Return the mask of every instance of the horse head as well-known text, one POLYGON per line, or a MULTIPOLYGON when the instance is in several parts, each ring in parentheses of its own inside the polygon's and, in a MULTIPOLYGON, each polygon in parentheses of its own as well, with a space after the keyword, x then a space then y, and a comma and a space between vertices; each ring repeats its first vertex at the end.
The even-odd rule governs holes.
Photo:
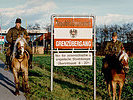
POLYGON ((17 46, 17 53, 19 56, 23 56, 25 49, 25 44, 23 40, 21 39, 22 40, 18 41, 16 48, 17 46))
POLYGON ((16 41, 14 47, 13 54, 13 58, 15 57, 15 53, 18 57, 22 57, 24 55, 26 44, 27 46, 27 43, 24 37, 22 36, 20 36, 16 41))
POLYGON ((122 67, 126 73, 129 71, 129 67, 128 63, 129 61, 129 57, 127 53, 123 50, 119 52, 119 57, 118 55, 119 59, 120 63, 121 63, 122 67))

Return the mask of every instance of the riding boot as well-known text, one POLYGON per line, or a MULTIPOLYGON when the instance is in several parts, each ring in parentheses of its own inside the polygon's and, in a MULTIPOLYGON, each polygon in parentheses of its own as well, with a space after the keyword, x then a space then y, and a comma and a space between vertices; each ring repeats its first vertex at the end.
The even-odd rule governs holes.
POLYGON ((102 61, 102 73, 104 73, 108 71, 109 67, 109 63, 105 57, 102 61))
POLYGON ((5 62, 6 68, 4 69, 8 71, 10 68, 10 56, 6 56, 6 64, 5 62))
POLYGON ((129 79, 125 78, 125 84, 128 84, 128 80, 129 79))
POLYGON ((125 74, 125 84, 128 84, 127 74, 125 74))
POLYGON ((32 69, 32 54, 30 54, 30 58, 28 62, 29 68, 32 69))

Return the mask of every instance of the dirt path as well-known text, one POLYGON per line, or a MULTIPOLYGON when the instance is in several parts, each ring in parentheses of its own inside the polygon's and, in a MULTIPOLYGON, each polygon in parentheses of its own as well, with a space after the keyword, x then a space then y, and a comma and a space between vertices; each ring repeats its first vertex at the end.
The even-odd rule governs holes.
POLYGON ((16 96, 14 95, 15 87, 14 79, 13 74, 9 71, 5 71, 4 68, 4 64, 0 59, 0 100, 26 100, 26 99, 23 93, 20 91, 20 96, 16 96))

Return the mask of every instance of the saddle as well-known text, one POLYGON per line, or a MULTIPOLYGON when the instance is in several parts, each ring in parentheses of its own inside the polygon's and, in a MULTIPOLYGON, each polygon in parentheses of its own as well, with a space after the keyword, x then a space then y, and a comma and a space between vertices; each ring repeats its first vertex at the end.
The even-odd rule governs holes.
POLYGON ((108 70, 110 69, 110 67, 115 65, 118 61, 116 55, 110 55, 112 56, 108 55, 104 58, 103 57, 102 64, 102 73, 103 73, 108 70))

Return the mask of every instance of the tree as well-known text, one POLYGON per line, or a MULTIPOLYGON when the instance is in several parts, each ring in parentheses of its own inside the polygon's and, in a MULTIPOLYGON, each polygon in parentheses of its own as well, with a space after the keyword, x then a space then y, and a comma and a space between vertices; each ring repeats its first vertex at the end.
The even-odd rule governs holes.
POLYGON ((35 24, 33 27, 33 30, 40 30, 41 26, 40 28, 40 24, 36 23, 35 24))
POLYGON ((51 32, 51 24, 47 24, 46 26, 43 26, 43 29, 46 29, 47 32, 51 32))

